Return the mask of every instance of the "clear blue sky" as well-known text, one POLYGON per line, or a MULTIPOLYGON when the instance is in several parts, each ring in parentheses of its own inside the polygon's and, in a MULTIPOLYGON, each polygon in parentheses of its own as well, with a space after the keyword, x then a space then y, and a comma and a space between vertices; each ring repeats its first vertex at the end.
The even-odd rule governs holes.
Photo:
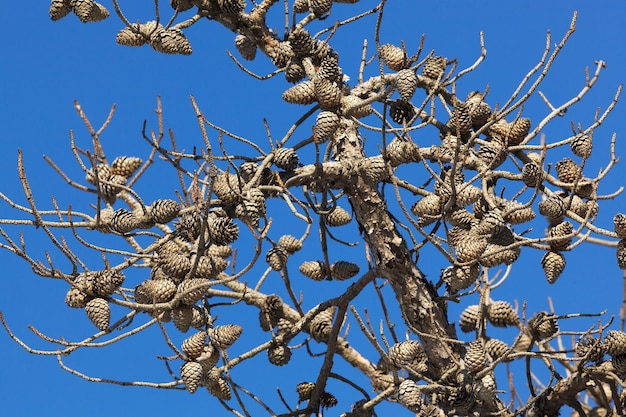
MULTIPOLYGON (((73 14, 57 22, 49 21, 47 1, 0 3, 4 56, 0 64, 0 159, 1 191, 25 205, 16 170, 17 148, 22 148, 28 173, 41 206, 50 207, 49 196, 54 195, 63 207, 71 203, 85 208, 88 202, 71 200, 76 196, 41 158, 47 154, 79 182, 84 180, 69 150, 68 130, 74 129, 79 146, 89 147, 89 137, 71 102, 77 98, 96 126, 104 120, 113 102, 117 105, 116 115, 103 138, 108 155, 147 155, 148 149, 140 136, 143 119, 155 126, 156 95, 162 96, 166 128, 172 127, 182 147, 203 146, 189 98, 193 93, 209 120, 258 143, 265 151, 269 149, 262 118, 267 118, 276 140, 304 110, 284 103, 279 95, 288 85, 281 75, 263 83, 240 72, 225 53, 226 48, 234 52, 233 34, 213 22, 203 21, 186 31, 195 51, 189 57, 160 55, 148 48, 129 48, 114 44, 115 33, 124 25, 114 16, 101 23, 81 24, 73 14)), ((626 81, 626 6, 619 1, 594 2, 473 2, 457 1, 435 2, 389 1, 381 33, 381 42, 399 43, 403 39, 412 52, 426 33, 425 49, 459 60, 460 69, 470 65, 479 56, 479 31, 484 31, 488 54, 485 62, 458 87, 462 94, 490 85, 489 102, 504 102, 524 74, 537 62, 544 48, 546 30, 552 30, 554 44, 565 33, 574 10, 580 11, 577 29, 541 90, 556 103, 568 99, 583 87, 585 66, 593 67, 596 60, 606 60, 607 68, 587 98, 544 132, 548 141, 568 136, 570 121, 589 123, 596 108, 606 108, 620 83, 626 81)), ((226 413, 203 389, 191 396, 185 391, 168 391, 90 383, 60 370, 54 357, 30 356, 3 333, 0 337, 0 414, 8 416, 70 415, 169 415, 173 412, 220 415, 226 413)), ((614 249, 586 245, 566 254, 568 265, 564 274, 553 287, 546 284, 539 264, 540 254, 526 249, 507 282, 492 297, 513 302, 527 300, 530 311, 548 308, 547 297, 553 296, 558 314, 607 310, 617 315, 622 298, 622 273, 615 264, 614 249)), ((27 265, 5 252, 0 252, 3 274, 0 307, 16 334, 42 350, 51 347, 32 335, 26 326, 32 324, 50 336, 78 340, 94 330, 81 311, 67 308, 63 302, 67 284, 35 277, 27 265)), ((123 380, 170 381, 170 376, 155 355, 171 354, 157 331, 107 349, 86 350, 66 359, 70 365, 90 375, 123 380)), ((252 375, 241 376, 243 386, 260 389, 275 405, 278 377, 297 382, 315 377, 319 359, 295 358, 298 370, 265 366, 262 357, 252 375)), ((363 37, 373 40, 375 16, 369 16, 353 31, 340 29, 334 40, 344 72, 356 80, 363 37)), ((590 177, 609 161, 608 145, 612 132, 618 132, 617 154, 626 152, 622 142, 626 107, 620 102, 604 126, 596 131, 594 155, 587 168, 590 177)), ((157 182, 138 185, 151 198, 174 198, 175 179, 162 178, 157 182)), ((121 1, 130 20, 152 20, 151 2, 121 1)), ((613 213, 624 209, 624 197, 602 203, 598 225, 610 228, 613 213)), ((610 193, 624 183, 625 169, 619 163, 600 188, 600 193, 610 193)), ((336 4, 326 26, 347 15, 350 9, 365 10, 376 2, 363 0, 355 6, 336 4)), ((321 291, 303 282, 298 289, 313 288, 314 294, 306 303, 311 306, 330 295, 338 295, 344 286, 331 286, 321 291)), ((42 254, 47 242, 43 233, 27 233, 29 250, 42 254)), ((422 256, 419 266, 434 279, 442 265, 422 256)), ((267 73, 271 68, 262 56, 248 66, 258 74, 267 73)), ((530 116, 545 114, 546 110, 538 100, 524 112, 530 116)), ((594 321, 579 322, 562 321, 562 328, 581 330, 594 321)), ((413 137, 422 145, 439 141, 433 132, 413 137)), ((10 218, 16 214, 5 204, 0 204, 0 218, 10 218)), ((347 411, 350 402, 342 401, 326 415, 347 411)), ((282 16, 276 12, 272 25, 282 31, 282 16)), ((469 300, 452 307, 452 321, 469 300)), ((252 337, 244 338, 239 352, 253 344, 252 337)), ((223 309, 224 323, 238 321, 223 309)), ((358 300, 361 309, 373 300, 358 300)), ((346 234, 353 239, 359 235, 351 229, 346 234)), ((344 386, 338 385, 334 394, 341 394, 344 386)), ((350 333, 359 341, 355 325, 350 333)), ((369 141, 379 140, 369 132, 369 141)), ((110 1, 103 2, 114 13, 110 1)), ((168 14, 168 2, 161 1, 168 14)), ((275 227, 289 231, 289 225, 275 227)), ((293 391, 285 390, 292 400, 293 391)), ((16 237, 17 229, 8 229, 16 237)))

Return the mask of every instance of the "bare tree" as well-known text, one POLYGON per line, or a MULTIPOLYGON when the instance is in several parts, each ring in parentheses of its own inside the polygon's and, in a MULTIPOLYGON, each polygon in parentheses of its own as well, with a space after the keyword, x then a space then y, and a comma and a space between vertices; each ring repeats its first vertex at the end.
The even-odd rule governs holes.
POLYGON ((419 416, 455 415, 556 416, 565 405, 581 416, 624 414, 623 379, 626 375, 626 333, 609 329, 610 320, 598 312, 596 326, 563 332, 558 323, 585 315, 529 310, 497 298, 498 291, 519 261, 522 250, 544 252, 541 264, 547 281, 554 284, 566 267, 564 253, 579 245, 596 244, 614 247, 619 268, 626 269, 626 216, 616 214, 612 231, 594 225, 601 202, 622 193, 598 194, 598 186, 617 162, 612 136, 605 168, 591 177, 584 168, 592 153, 593 135, 616 105, 622 86, 587 126, 576 122, 554 142, 541 136, 545 127, 586 96, 601 75, 605 63, 598 61, 568 99, 557 104, 538 89, 576 27, 576 13, 561 40, 547 37, 544 53, 503 104, 489 105, 488 87, 459 98, 458 88, 486 57, 485 44, 471 67, 459 69, 457 61, 419 47, 415 52, 380 39, 385 0, 372 9, 359 8, 358 0, 265 0, 247 5, 245 0, 172 0, 169 8, 154 6, 154 21, 138 22, 112 0, 113 14, 93 0, 52 0, 49 15, 55 21, 73 13, 83 22, 96 22, 115 14, 120 22, 117 44, 146 47, 168 54, 192 54, 192 46, 184 31, 193 25, 220 24, 233 31, 235 46, 243 60, 269 59, 277 70, 259 77, 231 54, 237 67, 260 80, 282 75, 291 85, 280 92, 287 103, 306 106, 301 117, 277 139, 267 124, 270 152, 256 142, 214 124, 192 97, 202 140, 191 150, 181 149, 157 99, 157 126, 143 125, 147 156, 109 156, 101 138, 114 115, 114 106, 102 126, 94 126, 78 102, 74 105, 92 139, 88 150, 70 132, 70 149, 85 178, 73 178, 50 158, 45 160, 84 199, 64 208, 55 202, 44 209, 32 191, 22 153, 18 154, 18 174, 28 205, 23 206, 1 193, 0 197, 16 211, 15 219, 1 219, 2 248, 27 261, 37 275, 65 281, 67 306, 84 310, 98 331, 84 340, 70 341, 30 329, 54 347, 44 351, 22 342, 0 315, 8 335, 31 353, 56 357, 62 369, 90 381, 195 391, 203 387, 234 415, 251 415, 251 407, 260 407, 270 415, 314 415, 337 405, 337 399, 327 387, 330 379, 346 385, 356 393, 357 400, 340 404, 342 416, 372 416, 384 402, 396 402, 419 416), (172 378, 167 382, 115 381, 87 375, 65 364, 64 358, 79 350, 110 345, 153 328, 158 329, 171 350, 161 357, 172 378), (260 398, 241 379, 253 358, 264 354, 272 365, 289 366, 293 354, 324 356, 312 379, 293 386, 281 386, 276 399, 260 398), (358 74, 343 74, 342 51, 333 48, 333 35, 367 15, 377 15, 375 46, 364 41, 358 74), (180 184, 175 199, 139 194, 136 183, 156 183, 168 174, 180 184), (41 260, 30 252, 19 229, 37 228, 50 240, 50 249, 41 260), (334 3, 356 3, 354 16, 312 33, 311 28, 325 23, 334 3), (304 278, 321 288, 329 281, 350 281, 338 295, 302 292, 304 278), (418 267, 424 251, 441 261, 441 276, 428 280, 418 267), (527 378, 496 382, 495 370, 521 364, 527 378), (356 223, 363 245, 357 246, 340 235, 338 227, 356 223), (525 114, 539 96, 544 116, 531 121, 525 114), (356 308, 357 297, 370 297, 380 304, 372 309, 356 308), (458 320, 448 314, 449 301, 466 306, 458 320), (266 22, 271 9, 284 10, 284 22, 266 22), (282 223, 296 225, 299 235, 276 233, 282 223), (506 342, 497 338, 502 328, 514 329, 515 336, 506 342), (360 375, 345 377, 340 358, 360 375), (254 334, 242 347, 241 332, 254 334), (479 304, 468 303, 471 294, 479 294, 479 304), (270 28, 283 24, 283 34, 270 28), (100 262, 82 253, 98 254, 100 262))

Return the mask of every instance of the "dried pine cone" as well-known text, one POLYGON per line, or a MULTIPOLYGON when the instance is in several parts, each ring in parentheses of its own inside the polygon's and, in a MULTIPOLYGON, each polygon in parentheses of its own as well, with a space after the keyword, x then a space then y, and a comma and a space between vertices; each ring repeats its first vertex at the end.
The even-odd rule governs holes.
POLYGON ((424 76, 433 80, 437 80, 444 75, 447 62, 446 58, 441 56, 432 56, 426 60, 422 69, 422 73, 424 76))
POLYGON ((213 216, 208 216, 207 229, 209 237, 211 243, 218 245, 227 245, 232 243, 238 238, 239 232, 239 227, 229 218, 213 216))
POLYGON ((267 349, 268 359, 273 365, 280 366, 286 365, 290 361, 292 354, 291 349, 285 344, 273 344, 267 349))
POLYGON ((327 341, 333 324, 332 322, 335 311, 336 308, 334 306, 322 311, 315 316, 311 321, 309 325, 310 333, 313 337, 315 339, 319 341, 327 341))
POLYGON ((227 382, 221 375, 220 371, 216 368, 212 368, 206 375, 206 382, 207 390, 213 395, 217 398, 223 400, 227 401, 231 399, 232 394, 229 386, 227 382))
MULTIPOLYGON (((485 350, 488 356, 494 361, 498 360, 504 357, 510 351, 510 347, 504 342, 500 340, 496 339, 489 339, 485 344, 485 350)), ((506 358, 502 360, 506 362, 512 360, 506 358)))
POLYGON ((182 283, 178 285, 176 292, 177 297, 180 297, 180 301, 184 304, 189 305, 193 305, 201 299, 204 295, 209 287, 211 281, 209 279, 199 278, 192 278, 190 279, 185 279, 182 283))
POLYGON ((520 144, 525 138, 527 136, 531 126, 531 121, 527 118, 520 118, 513 121, 510 126, 510 130, 507 138, 509 146, 515 146, 520 144))
POLYGON ((389 358, 397 368, 403 368, 411 364, 414 360, 420 356, 424 355, 424 351, 419 342, 412 340, 406 341, 394 344, 389 350, 389 358))
POLYGON ((460 267, 454 266, 450 266, 442 270, 441 277, 446 284, 449 292, 456 293, 471 286, 478 278, 480 269, 478 263, 473 263, 473 264, 460 267))
POLYGON ((236 48, 244 59, 248 60, 252 60, 255 58, 257 49, 255 44, 253 40, 246 36, 242 34, 238 34, 235 38, 235 44, 236 48))
POLYGON ((548 228, 547 237, 551 239, 548 243, 551 250, 556 251, 566 250, 572 240, 573 226, 569 221, 565 221, 558 224, 552 227, 548 228))
POLYGON ((549 316, 547 312, 537 312, 529 321, 527 327, 530 333, 535 340, 541 340, 546 339, 552 336, 558 332, 558 324, 555 318, 551 316, 549 316))
POLYGON ((274 160, 274 164, 279 168, 288 171, 290 171, 296 168, 298 164, 298 156, 293 148, 279 148, 275 151, 274 160))
POLYGON ((102 5, 92 0, 72 0, 70 3, 72 4, 74 12, 79 19, 84 23, 95 22, 100 21, 107 18, 109 14, 108 10, 102 5))
POLYGON ((411 121, 415 114, 415 110, 413 105, 409 102, 401 100, 390 101, 389 114, 392 120, 397 123, 402 125, 411 121))
POLYGON ((582 170, 580 166, 570 158, 564 158, 555 164, 555 168, 559 181, 567 183, 572 183, 581 178, 582 174, 582 170))
POLYGON ((109 327, 110 319, 110 307, 106 299, 97 297, 92 299, 86 303, 85 307, 85 311, 89 319, 99 330, 104 331, 109 327))
POLYGON ((297 385, 295 390, 298 394, 299 399, 297 400, 301 402, 309 400, 315 388, 315 383, 313 382, 302 382, 297 385))
POLYGON ((324 110, 331 110, 336 108, 341 103, 342 93, 340 86, 333 81, 326 78, 316 76, 314 79, 314 89, 317 100, 321 109, 324 110))
POLYGON ((228 325, 218 326, 208 329, 207 333, 211 343, 214 347, 221 350, 229 348, 239 337, 244 329, 241 326, 233 324, 226 324, 228 325))
POLYGON ((446 125, 451 130, 454 135, 463 135, 468 132, 469 132, 472 126, 472 122, 470 114, 470 108, 468 104, 457 99, 453 109, 452 115, 446 125))
POLYGON ((335 206, 333 210, 324 217, 324 221, 328 226, 335 227, 342 226, 348 224, 352 221, 352 217, 350 213, 343 208, 339 206, 335 206))
POLYGON ((173 200, 165 199, 159 199, 152 203, 152 204, 149 208, 149 212, 154 222, 160 224, 164 224, 169 222, 176 218, 179 214, 181 209, 181 205, 177 202, 173 200))
POLYGON ((330 275, 333 279, 338 280, 346 280, 351 278, 355 276, 360 270, 359 266, 351 262, 343 261, 337 261, 330 266, 330 275))
POLYGON ((72 10, 72 4, 71 0, 52 0, 49 10, 49 13, 51 20, 55 21, 60 19, 68 15, 72 10))
POLYGON ((423 402, 421 391, 417 385, 414 381, 409 379, 405 379, 398 387, 396 397, 399 403, 413 412, 420 412, 424 405, 424 400, 423 402))
POLYGON ((387 67, 393 71, 399 71, 405 68, 408 64, 408 58, 406 54, 403 49, 391 44, 385 44, 380 47, 379 52, 380 57, 387 67))
POLYGON ((482 236, 469 235, 454 245, 457 261, 463 263, 478 260, 485 250, 488 244, 487 239, 482 236))
POLYGON ((387 145, 386 153, 391 166, 395 167, 405 163, 415 161, 419 156, 419 151, 414 143, 412 141, 395 138, 387 145))
POLYGON ((561 197, 555 195, 547 198, 546 200, 539 202, 538 206, 539 208, 539 212, 550 220, 552 221, 556 221, 564 216, 566 212, 566 205, 564 201, 561 197))
POLYGON ((287 251, 287 253, 291 254, 296 252, 302 249, 302 243, 295 237, 291 235, 284 235, 280 237, 277 245, 287 251))
POLYGON ((282 270, 285 266, 287 262, 288 255, 287 251, 280 247, 273 247, 267 252, 266 257, 266 261, 273 270, 278 271, 282 270))
POLYGON ((517 314, 511 305, 511 304, 505 301, 495 301, 488 306, 487 314, 487 318, 491 324, 497 327, 517 326, 519 323, 519 318, 517 314))
POLYGON ((462 331, 466 333, 473 331, 478 329, 479 325, 479 321, 481 314, 481 310, 479 305, 470 305, 464 309, 460 316, 459 325, 462 331))
POLYGON ((524 165, 522 169, 522 179, 525 185, 529 187, 537 187, 541 182, 543 173, 541 167, 533 162, 529 162, 524 165))
POLYGON ((335 132, 338 128, 340 124, 340 119, 335 113, 328 111, 322 111, 317 115, 314 130, 314 138, 315 142, 319 144, 323 143, 332 138, 335 132))
POLYGON ((625 270, 626 270, 626 239, 621 239, 618 243, 616 251, 617 263, 619 268, 625 270))
POLYGON ((473 91, 468 94, 466 98, 466 102, 469 107, 470 116, 473 128, 477 129, 481 128, 484 124, 486 124, 492 112, 490 107, 484 100, 483 94, 478 91, 473 91))
POLYGON ((173 9, 179 12, 183 12, 188 10, 191 9, 194 5, 192 1, 193 0, 170 0, 170 4, 173 9))
POLYGON ((302 274, 316 281, 320 281, 325 279, 328 275, 328 270, 327 272, 323 261, 305 261, 300 265, 299 269, 302 274))
POLYGON ((124 156, 120 156, 113 161, 111 165, 111 174, 120 175, 127 178, 130 178, 142 164, 142 159, 135 157, 124 156))
POLYGON ((92 297, 88 295, 79 289, 75 287, 70 287, 67 293, 65 298, 65 302, 69 307, 74 308, 85 308, 88 302, 92 297))
POLYGON ((223 13, 232 14, 236 14, 242 12, 246 6, 246 0, 217 0, 217 4, 223 13))
POLYGON ((470 342, 464 358, 465 365, 470 371, 474 372, 478 372, 484 368, 486 364, 486 354, 484 345, 482 340, 479 339, 474 341, 470 342))
POLYGON ((599 362, 603 359, 605 351, 605 347, 600 340, 587 335, 580 339, 576 345, 575 350, 576 356, 580 358, 586 358, 586 361, 591 362, 599 362))
MULTIPOLYGON (((172 321, 177 329, 183 333, 187 332, 191 326, 193 315, 193 307, 186 305, 182 304, 171 310, 170 314, 172 321)), ((184 347, 185 345, 183 343, 183 350, 185 349, 184 347)), ((189 356, 187 352, 185 353, 189 356)))
POLYGON ((604 339, 604 344, 607 352, 610 356, 614 357, 620 355, 626 354, 626 333, 621 331, 613 330, 609 330, 604 339))
POLYGON ((239 182, 237 175, 224 172, 218 175, 213 182, 213 191, 217 197, 217 198, 221 200, 223 204, 230 205, 235 203, 239 197, 241 184, 239 182))
POLYGON ((417 76, 414 70, 410 69, 402 69, 397 73, 396 84, 398 92, 403 101, 410 101, 414 94, 416 90, 418 82, 417 76))
POLYGON ((201 384, 202 377, 203 371, 202 366, 197 362, 186 362, 182 365, 180 373, 186 388, 190 393, 194 393, 201 384))
POLYGON ((167 54, 175 54, 190 55, 192 52, 191 44, 184 34, 180 29, 167 29, 160 27, 152 33, 149 42, 150 45, 155 51, 167 54))
POLYGON ((443 206, 443 202, 439 195, 433 194, 429 194, 424 197, 416 202, 411 208, 411 212, 415 215, 419 217, 424 216, 435 216, 441 214, 443 206))
POLYGON ((570 145, 573 153, 578 156, 582 158, 587 158, 591 155, 592 149, 592 136, 584 134, 578 134, 573 140, 570 145))
POLYGON ((306 80, 287 89, 282 95, 283 100, 289 103, 294 104, 299 104, 306 105, 314 103, 316 99, 315 90, 313 82, 309 80, 306 80))
POLYGON ((553 251, 549 251, 542 257, 541 264, 545 275, 548 282, 552 285, 557 280, 565 268, 566 262, 564 257, 561 253, 553 251))
POLYGON ((354 95, 343 95, 341 102, 341 108, 342 114, 346 117, 353 117, 359 119, 367 116, 373 113, 374 109, 370 104, 366 104, 365 100, 362 99, 354 95))
POLYGON ((614 227, 614 231, 620 239, 626 238, 626 215, 625 215, 621 213, 618 213, 614 216, 613 221, 614 227))
POLYGON ((123 273, 119 271, 111 270, 105 270, 101 271, 98 271, 93 274, 93 293, 97 296, 106 297, 110 295, 116 291, 120 286, 123 282, 125 278, 123 273))

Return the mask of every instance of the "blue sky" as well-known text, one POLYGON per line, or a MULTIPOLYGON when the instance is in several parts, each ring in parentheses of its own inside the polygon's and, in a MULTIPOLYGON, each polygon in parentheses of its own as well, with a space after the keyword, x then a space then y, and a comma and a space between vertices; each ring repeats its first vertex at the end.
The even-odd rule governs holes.
MULTIPOLYGON (((78 146, 89 148, 89 136, 72 105, 78 99, 95 126, 101 124, 114 102, 117 113, 102 139, 108 155, 146 155, 150 151, 141 137, 142 121, 155 128, 156 95, 162 97, 166 128, 173 128, 182 149, 203 145, 189 97, 193 94, 209 120, 270 150, 262 119, 268 120, 274 139, 278 139, 305 110, 282 102, 279 94, 289 86, 281 75, 262 83, 242 73, 226 55, 226 48, 234 52, 233 34, 213 22, 203 21, 186 31, 195 51, 189 57, 160 55, 148 48, 129 48, 114 44, 115 33, 124 25, 114 16, 101 23, 82 24, 72 15, 55 23, 49 20, 46 2, 19 2, 1 2, 0 15, 5 17, 0 31, 5 57, 0 64, 0 171, 3 193, 25 205, 16 170, 17 148, 22 149, 27 170, 40 206, 51 207, 49 196, 53 194, 62 206, 85 207, 92 201, 82 200, 41 158, 47 154, 73 178, 82 182, 84 177, 69 151, 68 130, 74 129, 78 146)), ((548 141, 569 136, 569 121, 590 123, 596 108, 606 109, 626 73, 626 28, 623 23, 626 7, 622 2, 476 2, 450 1, 425 4, 390 1, 381 30, 381 43, 405 41, 409 51, 416 51, 421 34, 426 34, 425 50, 458 59, 460 69, 471 65, 479 55, 479 31, 485 31, 487 60, 457 86, 461 94, 490 85, 489 103, 504 102, 524 75, 541 58, 547 29, 552 30, 552 43, 558 42, 568 27, 574 9, 579 11, 577 29, 541 89, 556 104, 573 96, 583 87, 586 65, 593 69, 595 60, 606 60, 607 68, 585 100, 543 131, 548 141)), ((62 415, 165 415, 175 411, 221 415, 226 412, 203 390, 191 396, 186 391, 168 391, 90 383, 62 371, 54 358, 29 355, 4 334, 0 336, 0 414, 9 416, 62 415)), ((608 310, 608 315, 617 315, 622 298, 622 272, 616 267, 613 249, 586 244, 567 254, 566 272, 554 286, 547 286, 539 265, 541 253, 525 250, 506 283, 491 296, 513 302, 527 300, 529 312, 548 308, 547 298, 551 296, 559 314, 608 310)), ((70 309, 62 302, 67 289, 64 283, 36 277, 27 265, 5 252, 0 252, 4 287, 0 294, 0 308, 16 334, 39 349, 51 348, 28 331, 29 323, 51 336, 79 340, 94 330, 81 311, 70 309)), ((87 350, 67 358, 68 364, 90 375, 123 380, 170 381, 169 373, 155 356, 172 354, 156 331, 105 349, 87 350)), ((255 362, 251 374, 240 373, 244 386, 260 390, 277 405, 275 389, 281 377, 295 383, 314 377, 319 360, 297 355, 293 368, 267 368, 265 358, 255 362)), ((375 15, 355 25, 356 31, 341 27, 333 40, 344 72, 356 80, 363 37, 373 42, 375 15)), ((590 177, 609 161, 608 144, 613 131, 618 133, 617 153, 622 156, 626 150, 621 142, 626 109, 621 102, 594 137, 594 154, 586 169, 590 177)), ((293 267, 298 290, 307 290, 309 307, 329 296, 340 294, 345 285, 311 286, 293 267)), ((155 177, 156 181, 137 184, 139 190, 150 198, 175 198, 176 178, 155 177)), ((151 2, 120 2, 130 20, 153 20, 151 2)), ((623 209, 624 197, 602 202, 597 225, 610 228, 613 214, 623 209)), ((348 16, 351 9, 365 10, 376 2, 363 0, 356 6, 336 4, 330 17, 318 29, 348 16)), ((624 167, 619 163, 601 186, 601 193, 611 193, 624 183, 624 167)), ((29 250, 42 255, 48 244, 43 234, 25 230, 29 250)), ((422 256, 419 266, 434 280, 442 267, 441 258, 422 256)), ((535 99, 524 110, 530 118, 547 113, 541 102, 535 99)), ((269 72, 272 67, 261 56, 248 67, 259 75, 269 72)), ((562 321, 562 328, 581 331, 595 321, 562 321)), ((412 137, 423 146, 439 140, 432 131, 412 137)), ((275 218, 277 232, 301 233, 293 224, 282 224, 275 218)), ((254 330, 240 340, 241 350, 254 345, 254 330)), ((5 204, 0 204, 0 218, 12 218, 16 213, 5 204)), ((358 230, 352 224, 342 237, 358 241, 358 230)), ((272 13, 272 25, 282 32, 282 14, 272 13)), ((451 319, 472 300, 451 306, 451 319)), ((344 400, 329 416, 348 410, 350 402, 344 400)), ((222 324, 239 320, 224 308, 222 324)), ((374 302, 372 292, 369 298, 357 300, 361 309, 374 302)), ((363 247, 344 253, 359 257, 362 266, 363 247)), ((356 343, 362 339, 354 324, 351 333, 356 343)), ((336 385, 334 393, 343 395, 344 385, 336 385)), ((84 254, 96 265, 99 256, 84 254)), ((369 132, 369 144, 380 140, 369 132)), ((316 244, 314 250, 309 259, 320 255, 316 244)), ((300 139, 311 133, 302 128, 300 139)), ((19 230, 6 228, 14 237, 19 230)), ((163 9, 169 12, 167 2, 161 1, 163 9)), ((285 389, 292 400, 294 393, 285 389)))

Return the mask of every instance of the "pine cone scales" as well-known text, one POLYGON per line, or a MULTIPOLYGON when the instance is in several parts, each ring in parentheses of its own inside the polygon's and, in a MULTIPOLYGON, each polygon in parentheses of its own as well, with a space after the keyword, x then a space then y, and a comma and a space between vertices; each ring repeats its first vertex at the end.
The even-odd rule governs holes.
POLYGON ((211 343, 214 347, 221 350, 229 348, 239 337, 244 329, 241 326, 233 324, 226 324, 228 325, 218 326, 208 329, 207 333, 211 343))
POLYGON ((476 340, 469 343, 469 346, 464 357, 465 365, 470 371, 474 372, 478 372, 484 368, 486 364, 486 354, 484 346, 482 340, 476 340))
POLYGON ((229 386, 226 380, 222 377, 220 372, 215 368, 213 368, 207 373, 206 378, 206 385, 209 392, 217 398, 223 400, 227 401, 231 399, 232 394, 229 386))
POLYGON ((65 302, 69 307, 74 308, 85 308, 87 303, 91 298, 90 296, 86 294, 82 291, 75 287, 71 287, 66 294, 65 302))
POLYGON ((396 367, 403 368, 412 363, 415 359, 424 354, 423 349, 417 341, 413 340, 406 341, 394 344, 389 350, 389 357, 396 367))
POLYGON ((311 321, 309 325, 310 333, 313 337, 315 339, 319 341, 326 341, 328 338, 333 324, 332 322, 336 307, 331 307, 317 314, 311 321))
POLYGON ((190 359, 195 360, 203 353, 207 338, 207 333, 204 331, 200 331, 184 340, 181 347, 182 350, 190 359))
POLYGON ((271 364, 278 366, 283 366, 287 364, 291 360, 292 352, 288 345, 282 344, 273 344, 267 351, 268 359, 271 364))
POLYGON ((557 321, 554 317, 550 317, 547 312, 538 312, 530 319, 527 326, 530 333, 536 340, 543 340, 548 338, 556 334, 559 330, 557 321))
POLYGON ((110 307, 106 299, 97 297, 87 302, 85 306, 85 311, 89 319, 99 330, 104 331, 109 327, 110 319, 110 307))
POLYGON ((286 90, 282 95, 283 100, 289 103, 293 104, 297 104, 306 105, 314 103, 316 99, 315 89, 314 85, 312 81, 307 80, 293 86, 286 90))
POLYGON ((565 257, 561 253, 553 251, 549 251, 542 257, 541 264, 543 269, 547 280, 552 285, 559 277, 564 270, 566 264, 565 257))
POLYGON ((320 281, 325 279, 328 274, 325 266, 323 261, 305 261, 300 265, 299 269, 302 274, 316 281, 320 281))
POLYGON ((324 220, 328 226, 335 227, 342 226, 348 224, 352 221, 352 217, 350 213, 340 206, 336 206, 331 212, 326 215, 324 220))
POLYGON ((411 411, 416 412, 420 411, 424 404, 419 387, 417 385, 414 381, 409 379, 405 379, 398 387, 396 396, 399 403, 407 408, 411 411))
POLYGON ((335 113, 328 111, 322 111, 317 116, 315 125, 314 130, 314 139, 316 143, 323 143, 332 138, 335 132, 338 128, 340 124, 340 119, 335 113))
POLYGON ((201 278, 192 278, 182 281, 178 286, 176 290, 176 295, 179 296, 182 303, 188 305, 193 305, 197 302, 203 297, 211 282, 209 279, 201 278))
POLYGON ((238 34, 235 38, 235 44, 236 48, 244 59, 249 60, 254 60, 257 50, 256 46, 252 40, 248 37, 242 34, 238 34))
POLYGON ((162 224, 168 223, 176 218, 179 214, 181 209, 181 205, 177 202, 173 200, 164 199, 160 199, 155 201, 149 208, 150 214, 155 223, 162 224))
POLYGON ((408 65, 408 58, 405 52, 400 48, 394 45, 390 44, 385 44, 380 47, 379 53, 380 57, 387 66, 387 67, 393 71, 400 71, 408 65))
POLYGON ((186 388, 190 393, 194 393, 201 384, 203 370, 201 365, 197 362, 186 362, 182 365, 180 373, 186 388))
POLYGON ((418 82, 417 76, 413 69, 403 69, 397 72, 396 84, 398 92, 404 101, 410 101, 414 94, 416 90, 418 82))
POLYGON ((60 19, 68 15, 72 10, 71 0, 52 0, 49 10, 49 13, 51 20, 55 21, 60 19))
POLYGON ((333 279, 343 281, 351 278, 358 274, 359 270, 360 270, 359 266, 351 262, 343 261, 337 261, 331 265, 330 270, 330 275, 333 279))
POLYGON ((422 73, 424 76, 433 80, 436 80, 444 76, 445 71, 446 63, 446 58, 441 56, 432 56, 427 59, 422 69, 422 73))
POLYGON ((626 333, 621 331, 613 330, 609 330, 604 339, 604 343, 606 350, 609 355, 613 357, 621 355, 626 354, 626 333))
POLYGON ((508 302, 504 301, 495 301, 489 305, 487 312, 487 318, 491 324, 497 327, 517 326, 520 322, 517 314, 513 308, 508 302))
POLYGON ((473 331, 478 329, 479 320, 481 315, 480 305, 470 305, 464 309, 460 316, 459 325, 462 331, 466 333, 473 331))
POLYGON ((582 134, 578 134, 573 140, 570 144, 572 152, 576 155, 582 158, 587 158, 591 155, 592 149, 592 139, 590 135, 582 134))
POLYGON ((109 16, 109 12, 105 7, 98 3, 92 0, 73 0, 69 2, 72 4, 74 12, 79 19, 84 23, 95 22, 105 19, 109 16))

